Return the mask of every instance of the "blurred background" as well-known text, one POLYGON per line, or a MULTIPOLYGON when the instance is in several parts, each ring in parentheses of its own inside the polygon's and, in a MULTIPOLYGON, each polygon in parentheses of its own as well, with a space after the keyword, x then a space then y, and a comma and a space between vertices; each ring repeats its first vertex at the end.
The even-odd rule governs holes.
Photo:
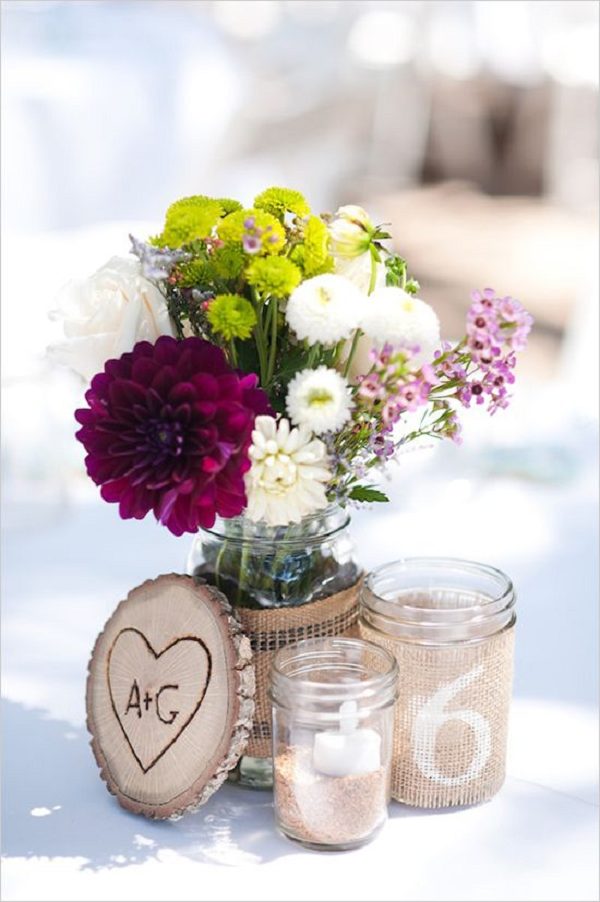
POLYGON ((60 328, 47 318, 56 290, 71 277, 88 274, 114 253, 128 253, 128 231, 143 237, 157 227, 168 204, 178 196, 195 193, 232 195, 248 201, 267 184, 285 184, 303 189, 317 211, 334 210, 340 203, 362 202, 379 222, 391 222, 397 248, 422 284, 422 296, 437 307, 446 335, 460 335, 471 289, 488 285, 517 296, 536 316, 536 329, 520 368, 524 377, 565 388, 569 411, 597 419, 598 3, 588 1, 400 0, 213 0, 2 0, 2 118, 3 352, 2 357, 4 494, 7 513, 19 517, 27 500, 60 502, 88 489, 81 476, 81 457, 72 440, 71 411, 82 391, 68 374, 54 371, 44 359, 45 346, 60 328))
MULTIPOLYGON (((397 247, 422 287, 420 295, 436 307, 447 338, 461 336, 471 289, 489 286, 520 299, 537 319, 528 349, 520 357, 514 404, 491 419, 478 410, 465 416, 465 444, 412 451, 401 458, 388 488, 393 504, 354 515, 360 557, 366 567, 409 554, 453 554, 497 565, 514 577, 521 597, 509 773, 586 802, 581 811, 595 812, 597 759, 598 393, 598 6, 595 0, 395 0, 113 0, 2 0, 2 464, 4 588, 3 687, 15 725, 15 768, 25 758, 17 736, 24 731, 44 745, 56 791, 47 802, 50 777, 37 763, 13 783, 10 854, 27 855, 74 855, 82 837, 95 835, 104 794, 83 810, 78 802, 95 779, 83 728, 85 666, 95 635, 120 598, 135 584, 159 573, 183 569, 188 545, 152 522, 120 521, 115 506, 103 503, 84 472, 82 450, 74 438, 73 410, 81 403, 84 386, 46 360, 45 345, 61 336, 48 316, 56 292, 69 278, 88 275, 113 255, 129 253, 128 232, 143 237, 155 233, 171 200, 194 193, 236 196, 248 203, 264 186, 282 184, 302 190, 318 213, 348 202, 363 204, 378 222, 390 223, 397 247), (59 802, 66 818, 43 818, 33 835, 29 808, 59 802), (48 741, 47 717, 64 725, 48 741)), ((583 814, 574 821, 549 808, 553 828, 582 849, 583 814)), ((566 899, 582 891, 573 882, 586 868, 556 851, 551 866, 565 866, 566 899)), ((137 855, 125 823, 116 841, 103 834, 108 854, 137 855)))

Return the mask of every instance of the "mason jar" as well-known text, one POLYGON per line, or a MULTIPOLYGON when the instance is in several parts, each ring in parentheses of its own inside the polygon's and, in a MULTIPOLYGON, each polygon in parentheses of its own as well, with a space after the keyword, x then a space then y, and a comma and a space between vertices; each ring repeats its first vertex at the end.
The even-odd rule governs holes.
POLYGON ((399 689, 395 716, 392 773, 392 797, 409 805, 431 808, 472 804, 490 799, 502 786, 505 776, 508 718, 512 687, 516 595, 510 579, 499 570, 483 564, 448 558, 409 558, 384 565, 370 573, 362 585, 359 635, 392 652, 399 667, 399 689))
POLYGON ((245 754, 229 777, 230 781, 246 787, 272 788, 271 729, 271 711, 268 693, 272 658, 279 648, 306 638, 353 634, 357 631, 359 585, 361 573, 354 556, 355 549, 350 533, 350 515, 338 506, 331 505, 297 523, 279 527, 274 527, 242 517, 216 521, 213 528, 200 530, 193 540, 188 559, 187 572, 210 583, 222 591, 234 608, 253 649, 256 678, 255 713, 253 728, 245 754))
POLYGON ((306 640, 279 650, 273 661, 271 683, 273 727, 274 795, 276 821, 280 830, 289 838, 315 849, 351 849, 365 844, 380 830, 387 818, 391 775, 393 712, 398 683, 397 665, 392 655, 382 648, 359 639, 328 638, 316 640, 306 640))
POLYGON ((255 522, 244 516, 227 519, 217 518, 212 529, 202 529, 194 536, 188 558, 187 573, 202 578, 222 591, 235 608, 262 609, 300 606, 320 598, 328 597, 356 583, 359 573, 354 557, 354 546, 349 533, 350 515, 336 504, 330 506, 287 526, 270 526, 263 522, 255 522))

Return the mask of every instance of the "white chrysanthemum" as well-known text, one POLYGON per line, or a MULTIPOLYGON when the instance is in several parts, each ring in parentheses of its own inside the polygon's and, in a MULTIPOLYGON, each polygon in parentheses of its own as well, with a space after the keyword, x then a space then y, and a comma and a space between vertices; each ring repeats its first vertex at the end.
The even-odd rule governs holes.
POLYGON ((295 425, 305 425, 318 435, 330 431, 337 431, 349 419, 352 404, 349 387, 345 379, 336 371, 321 365, 318 369, 300 371, 290 382, 286 401, 287 412, 295 425))
POLYGON ((440 343, 440 327, 438 318, 432 307, 421 300, 396 287, 384 287, 376 290, 368 299, 366 305, 366 312, 362 322, 363 335, 358 342, 348 375, 352 382, 369 371, 372 365, 370 352, 373 347, 380 349, 386 342, 392 345, 419 346, 420 350, 412 359, 415 367, 432 360, 434 352, 440 343))
POLYGON ((422 355, 431 357, 440 340, 440 327, 438 317, 431 306, 398 287, 384 287, 377 290, 369 297, 362 322, 362 329, 371 338, 378 342, 387 342, 393 345, 402 344, 406 346, 419 346, 422 355))
POLYGON ((325 445, 306 427, 291 428, 288 419, 280 419, 278 423, 271 416, 257 416, 249 454, 252 464, 245 478, 248 501, 246 514, 252 521, 265 521, 269 526, 286 525, 292 522, 299 522, 302 518, 327 505, 326 485, 332 475, 329 469, 325 445))
POLYGON ((330 345, 347 338, 359 327, 364 311, 365 298, 353 283, 339 275, 331 274, 324 274, 305 281, 292 292, 287 304, 286 317, 290 327, 300 339, 306 339, 311 343, 330 345))

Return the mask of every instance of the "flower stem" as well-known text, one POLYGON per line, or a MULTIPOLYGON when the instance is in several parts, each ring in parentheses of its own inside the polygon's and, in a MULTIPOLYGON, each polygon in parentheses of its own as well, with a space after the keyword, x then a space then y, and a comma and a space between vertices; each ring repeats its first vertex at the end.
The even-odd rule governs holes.
POLYGON ((260 381, 263 388, 266 384, 267 374, 267 361, 265 341, 262 319, 262 306, 256 290, 252 287, 252 298, 256 312, 257 320, 254 331, 259 359, 260 375, 260 381))
MULTIPOLYGON (((358 342, 363 333, 359 327, 354 334, 350 350, 345 366, 343 375, 347 379, 352 362, 357 348, 358 342)), ((377 257, 373 248, 371 248, 371 270, 368 294, 371 295, 375 287, 377 275, 377 257)))
POLYGON ((375 288, 377 275, 377 258, 375 252, 373 248, 371 248, 371 267, 370 280, 368 290, 368 295, 371 295, 375 288))
POLYGON ((267 376, 267 384, 270 384, 273 378, 275 369, 277 345, 278 315, 278 303, 276 298, 272 296, 269 307, 273 306, 270 312, 271 318, 271 343, 269 351, 269 356, 267 376))
POLYGON ((340 355, 344 345, 344 341, 342 340, 336 344, 333 350, 330 363, 331 366, 334 367, 336 366, 339 360, 340 355))
POLYGON ((241 607, 242 597, 247 585, 248 579, 247 566, 250 555, 250 539, 246 534, 245 522, 242 525, 242 536, 241 551, 236 592, 236 605, 241 607))
POLYGON ((343 375, 346 379, 349 373, 351 364, 357 348, 358 342, 363 333, 359 327, 355 332, 353 338, 350 350, 345 366, 343 375))

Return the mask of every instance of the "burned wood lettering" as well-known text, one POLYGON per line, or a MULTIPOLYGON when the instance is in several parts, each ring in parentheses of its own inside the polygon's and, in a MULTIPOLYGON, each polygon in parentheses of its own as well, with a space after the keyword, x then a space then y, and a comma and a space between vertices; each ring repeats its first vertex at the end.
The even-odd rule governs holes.
POLYGON ((180 712, 171 710, 168 718, 163 717, 160 707, 160 698, 163 692, 167 690, 179 690, 178 684, 167 684, 160 687, 154 696, 146 690, 142 702, 138 682, 134 679, 131 689, 127 705, 124 714, 127 715, 131 709, 137 712, 137 717, 142 718, 142 706, 147 714, 153 702, 155 706, 155 714, 162 723, 167 724, 172 724, 180 712))
POLYGON ((211 678, 212 659, 206 644, 196 636, 177 637, 158 653, 142 631, 133 627, 125 627, 117 635, 110 648, 107 658, 107 681, 113 711, 130 751, 144 774, 148 773, 175 743, 199 711, 211 678))

